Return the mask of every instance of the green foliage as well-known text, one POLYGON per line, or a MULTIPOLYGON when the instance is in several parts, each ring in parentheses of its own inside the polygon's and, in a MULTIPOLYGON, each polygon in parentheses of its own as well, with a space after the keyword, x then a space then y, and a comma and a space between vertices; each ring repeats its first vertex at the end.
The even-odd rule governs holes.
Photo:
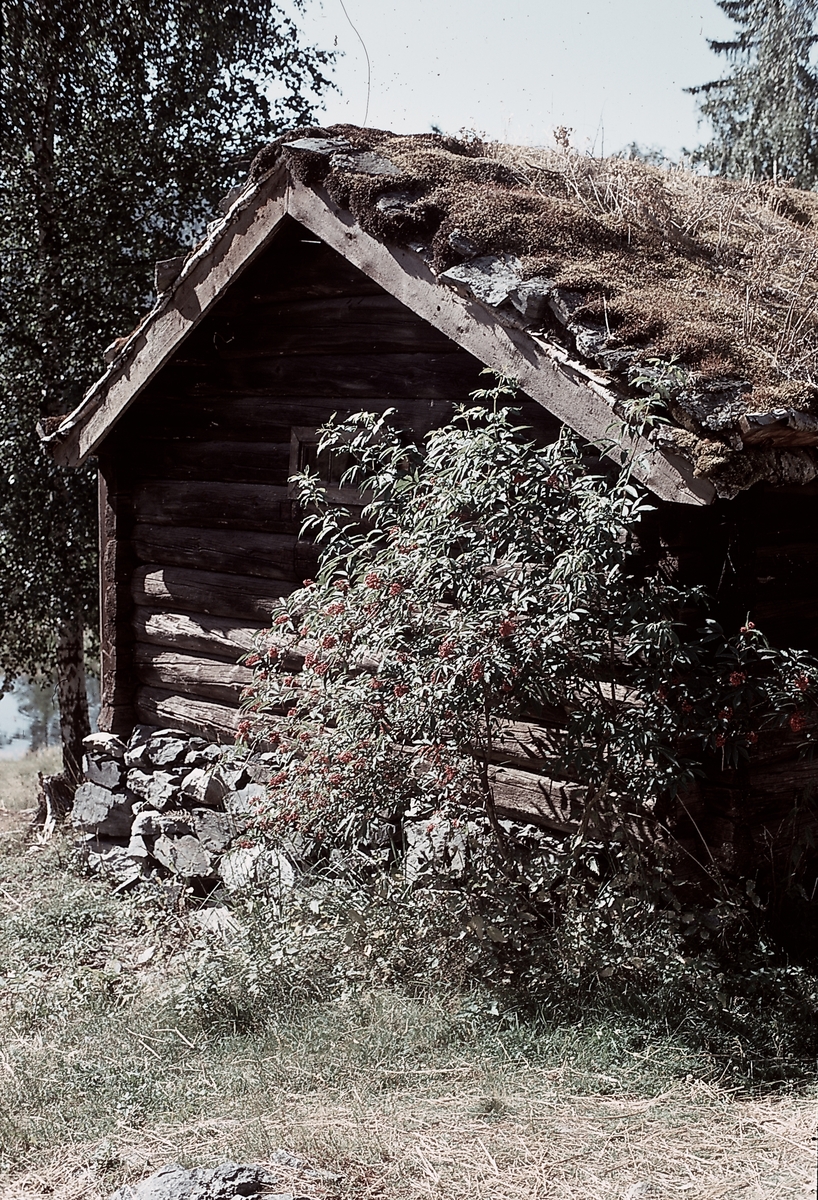
MULTIPOLYGON (((393 431, 387 416, 364 415, 325 427, 318 459, 348 466, 343 482, 363 489, 364 511, 337 504, 317 475, 306 473, 298 480, 307 522, 325 548, 318 578, 289 596, 247 660, 255 672, 241 733, 273 746, 269 800, 259 810, 259 829, 347 878, 358 876, 386 934, 376 947, 389 978, 408 972, 421 947, 426 974, 435 962, 442 976, 479 979, 570 1006, 603 995, 632 1007, 658 1006, 667 1019, 742 1023, 729 1006, 744 1004, 740 984, 732 996, 720 964, 726 954, 772 992, 789 971, 759 948, 747 903, 710 867, 706 899, 692 901, 679 874, 669 814, 710 758, 730 766, 750 758, 759 738, 781 729, 814 740, 818 665, 800 652, 774 650, 750 623, 731 639, 709 618, 697 634, 680 623, 679 611, 706 600, 642 564, 637 537, 648 503, 630 483, 627 464, 616 477, 593 473, 570 435, 541 448, 514 423, 509 386, 502 383, 417 447, 393 431), (549 831, 507 819, 508 794, 494 764, 527 756, 550 783, 549 831)), ((794 992, 808 1008, 809 985, 798 975, 794 992)))
POLYGON ((712 125, 713 139, 697 153, 699 160, 718 173, 741 178, 788 180, 800 187, 810 188, 818 178, 818 81, 810 57, 815 41, 816 0, 717 0, 718 6, 738 27, 732 41, 709 41, 711 49, 728 60, 731 72, 722 78, 689 90, 699 97, 700 113, 712 125))
POLYGON ((93 627, 97 588, 94 472, 59 470, 40 450, 35 428, 38 418, 70 411, 102 368, 101 351, 114 337, 130 331, 151 300, 153 263, 185 252, 200 237, 222 194, 241 177, 257 148, 289 126, 310 119, 330 56, 302 43, 295 21, 270 1, 231 0, 217 7, 179 0, 150 3, 35 3, 13 0, 4 4, 0 96, 4 117, 0 141, 0 254, 4 263, 0 296, 0 665, 8 675, 52 673, 54 634, 60 619, 77 616, 93 627))

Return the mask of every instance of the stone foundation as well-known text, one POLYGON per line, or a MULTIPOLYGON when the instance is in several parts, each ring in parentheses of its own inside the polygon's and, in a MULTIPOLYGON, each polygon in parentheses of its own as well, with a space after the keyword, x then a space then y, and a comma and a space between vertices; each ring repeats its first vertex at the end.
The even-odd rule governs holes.
POLYGON ((91 868, 112 878, 122 888, 152 877, 169 877, 206 884, 222 881, 231 892, 275 874, 284 882, 292 881, 292 869, 288 861, 247 836, 255 804, 264 798, 270 768, 265 753, 238 759, 223 748, 175 729, 138 726, 126 744, 114 734, 96 733, 84 739, 84 782, 75 793, 71 824, 83 834, 82 849, 91 868))

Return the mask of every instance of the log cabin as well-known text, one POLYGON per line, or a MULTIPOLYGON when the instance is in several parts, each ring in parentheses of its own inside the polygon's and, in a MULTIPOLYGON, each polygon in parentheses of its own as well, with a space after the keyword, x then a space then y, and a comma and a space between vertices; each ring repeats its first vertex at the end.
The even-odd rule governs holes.
MULTIPOLYGON (((315 550, 304 538, 288 478, 314 454, 316 431, 331 414, 395 408, 399 422, 417 436, 447 420, 490 368, 518 381, 524 418, 539 439, 552 439, 563 423, 592 443, 632 456, 634 473, 657 502, 648 536, 652 553, 672 560, 682 578, 707 585, 728 630, 751 616, 775 643, 818 650, 818 426, 816 289, 800 269, 815 253, 818 198, 789 189, 705 179, 618 160, 600 161, 428 135, 409 137, 345 126, 296 130, 260 152, 245 183, 224 198, 221 216, 187 257, 157 265, 157 303, 137 328, 106 351, 107 369, 75 410, 40 434, 61 464, 98 463, 101 591, 102 729, 127 735, 136 723, 179 727, 229 743, 248 670, 237 663, 276 602, 315 570, 315 550), (650 429, 630 418, 647 386, 667 379, 665 418, 650 429)), ((795 738, 776 734, 740 772, 714 772, 695 800, 689 818, 723 863, 736 869, 808 842, 816 825, 810 805, 818 767, 799 756, 795 738)), ((548 822, 549 782, 537 773, 536 760, 507 748, 496 777, 504 808, 548 822)))

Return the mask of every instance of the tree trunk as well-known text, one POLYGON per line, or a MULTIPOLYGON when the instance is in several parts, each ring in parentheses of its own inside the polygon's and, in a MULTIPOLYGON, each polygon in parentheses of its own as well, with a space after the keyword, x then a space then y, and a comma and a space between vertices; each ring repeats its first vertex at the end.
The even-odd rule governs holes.
POLYGON ((70 784, 80 784, 82 776, 82 742, 90 730, 84 663, 83 632, 82 620, 78 617, 63 619, 59 627, 57 643, 57 685, 64 774, 70 784))

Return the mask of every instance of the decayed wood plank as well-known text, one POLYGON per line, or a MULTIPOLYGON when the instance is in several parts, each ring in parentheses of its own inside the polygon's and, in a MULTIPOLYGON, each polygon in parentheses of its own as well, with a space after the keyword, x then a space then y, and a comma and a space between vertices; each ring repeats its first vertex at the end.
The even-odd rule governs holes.
POLYGON ((184 654, 137 642, 134 652, 135 671, 140 685, 163 688, 185 695, 190 695, 238 706, 240 701, 242 689, 252 682, 252 672, 249 668, 225 661, 192 654, 184 654))
POLYGON ((229 482, 169 481, 152 481, 139 488, 134 497, 134 510, 138 522, 160 526, 192 526, 210 528, 224 528, 295 535, 299 532, 303 518, 297 505, 290 497, 286 486, 229 482))
POLYGON ((370 322, 382 326, 410 326, 429 328, 428 323, 403 305, 392 295, 384 292, 375 284, 371 284, 376 294, 360 296, 347 294, 283 302, 276 299, 257 296, 251 296, 246 315, 279 329, 302 328, 311 325, 324 327, 331 323, 341 325, 346 322, 359 325, 370 322))
POLYGON ((215 617, 203 613, 193 614, 168 612, 163 610, 137 607, 134 614, 134 630, 138 641, 167 649, 219 658, 235 663, 239 657, 253 649, 255 636, 266 626, 259 622, 248 624, 226 617, 215 617))
POLYGON ((759 412, 748 413, 740 418, 739 425, 742 440, 745 444, 790 447, 818 445, 818 418, 809 413, 788 409, 781 409, 763 413, 759 412))
POLYGON ((309 570, 314 571, 318 555, 317 549, 306 543, 299 543, 295 536, 236 530, 212 530, 190 527, 137 524, 134 531, 134 547, 141 562, 255 576, 270 579, 281 579, 300 583, 309 570))
MULTIPOLYGON (((370 398, 434 399, 465 402, 470 392, 486 383, 480 379, 481 364, 462 355, 455 349, 447 353, 357 354, 328 354, 309 357, 277 357, 266 352, 253 358, 231 359, 221 358, 212 362, 187 365, 206 367, 211 389, 255 392, 272 396, 324 396, 342 398, 366 404, 370 398)), ((182 364, 175 364, 174 371, 182 370, 182 364)))
POLYGON ((147 321, 136 335, 126 357, 97 383, 63 428, 59 439, 52 442, 55 459, 63 465, 76 465, 94 452, 112 423, 136 398, 200 321, 228 283, 234 281, 272 239, 286 216, 285 171, 277 171, 263 182, 249 204, 238 208, 223 234, 187 266, 171 297, 153 318, 147 321))
POLYGON ((132 591, 135 604, 172 611, 190 612, 267 623, 283 596, 288 595, 294 585, 288 581, 277 581, 237 574, 220 573, 158 564, 154 563, 137 569, 133 574, 132 591))
MULTIPOLYGON (((220 390, 209 385, 195 388, 191 394, 191 380, 186 374, 178 387, 169 385, 155 395, 144 399, 137 412, 126 415, 123 422, 132 438, 141 438, 149 428, 152 437, 194 442, 195 446, 208 442, 225 443, 228 454, 234 443, 246 443, 249 436, 257 438, 260 445, 274 442, 289 445, 291 427, 295 425, 320 426, 334 413, 346 416, 358 411, 362 406, 336 394, 323 397, 273 396, 265 391, 252 396, 243 391, 220 390)), ((389 398, 382 396, 367 397, 363 407, 378 414, 395 408, 395 421, 399 427, 411 429, 417 437, 450 419, 456 402, 462 397, 458 396, 441 399, 389 398)), ((172 368, 168 368, 163 377, 164 384, 172 368)))
POLYGON ((135 703, 138 720, 146 724, 171 726, 184 729, 190 733, 206 737, 220 743, 229 744, 234 741, 240 716, 239 710, 230 706, 219 704, 161 689, 149 687, 141 687, 136 690, 135 703))
MULTIPOLYGON (((140 462, 140 473, 143 479, 188 480, 223 482, 258 483, 286 487, 289 474, 290 452, 290 426, 281 429, 281 439, 273 442, 225 441, 145 438, 133 443, 133 456, 140 462)), ((195 425, 188 432, 195 433, 195 425)))
POLYGON ((602 438, 619 443, 634 460, 634 475, 663 499, 691 504, 707 504, 715 497, 715 490, 707 480, 694 480, 690 466, 674 456, 673 461, 644 439, 619 431, 611 396, 602 382, 553 345, 506 324, 490 309, 439 285, 426 261, 416 252, 396 246, 385 246, 359 228, 352 215, 341 208, 322 189, 316 190, 291 180, 287 206, 292 215, 406 305, 474 355, 480 362, 517 379, 522 389, 577 432, 592 441, 602 438))
POLYGON ((99 457, 98 484, 100 572, 100 668, 101 672, 99 730, 129 735, 134 722, 133 706, 135 683, 131 658, 132 654, 133 634, 130 624, 131 598, 128 579, 136 562, 131 539, 133 515, 129 480, 117 451, 117 437, 112 435, 99 457))
POLYGON ((452 343, 438 331, 424 322, 382 324, 378 323, 365 324, 340 321, 330 324, 310 323, 300 327, 258 321, 251 318, 242 321, 240 339, 236 338, 218 354, 221 360, 252 360, 260 357, 285 356, 300 358, 304 356, 349 354, 356 356, 427 353, 434 354, 451 352, 452 343))
POLYGON ((498 816, 502 818, 523 820, 562 832, 571 832, 575 830, 581 815, 584 789, 575 784, 558 782, 536 773, 503 766, 489 767, 490 783, 498 816))

